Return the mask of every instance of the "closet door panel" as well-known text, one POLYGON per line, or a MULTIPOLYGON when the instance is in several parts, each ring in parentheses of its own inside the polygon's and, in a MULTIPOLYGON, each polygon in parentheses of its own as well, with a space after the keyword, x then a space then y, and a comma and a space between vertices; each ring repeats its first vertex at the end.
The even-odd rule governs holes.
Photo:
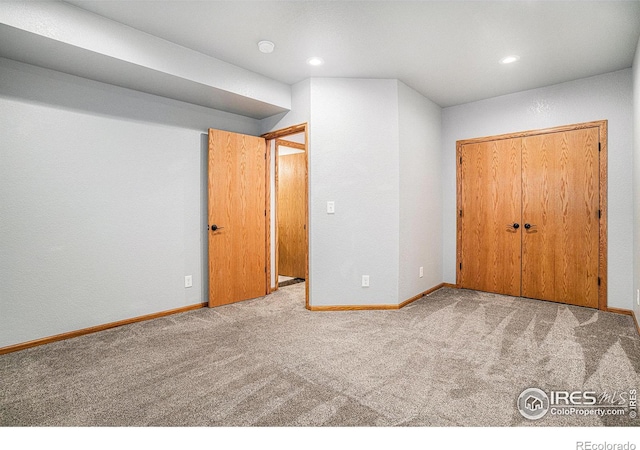
POLYGON ((524 226, 522 232, 522 296, 592 307, 598 307, 599 210, 599 185, 598 128, 588 128, 527 137, 522 139, 522 219, 524 226))
POLYGON ((521 291, 521 139, 517 138, 462 145, 461 153, 461 207, 460 226, 461 240, 460 263, 458 269, 458 280, 462 288, 519 296, 521 291))
POLYGON ((278 156, 277 220, 278 234, 278 275, 304 279, 305 277, 307 244, 306 239, 306 220, 307 200, 305 195, 306 191, 306 153, 301 153, 278 156))

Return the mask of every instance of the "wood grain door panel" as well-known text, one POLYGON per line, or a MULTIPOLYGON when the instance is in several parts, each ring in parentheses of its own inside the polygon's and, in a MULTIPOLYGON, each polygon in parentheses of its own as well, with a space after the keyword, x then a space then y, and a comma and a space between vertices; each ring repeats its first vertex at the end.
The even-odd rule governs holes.
POLYGON ((522 254, 522 296, 591 307, 598 307, 599 209, 599 189, 598 128, 588 128, 527 137, 522 139, 523 223, 532 225, 530 229, 523 229, 522 254))
POLYGON ((278 235, 278 274, 298 278, 305 278, 307 244, 306 239, 306 212, 307 208, 306 193, 306 153, 296 153, 278 157, 277 217, 278 235))
POLYGON ((460 174, 464 181, 461 187, 461 215, 460 219, 462 238, 460 255, 459 278, 462 287, 477 290, 519 296, 521 287, 521 228, 513 224, 521 225, 521 139, 516 138, 462 145, 460 174))
POLYGON ((266 211, 265 207, 266 185, 266 143, 263 138, 209 129, 208 191, 208 219, 210 225, 214 224, 223 229, 209 232, 209 278, 210 284, 209 307, 217 306, 266 295, 266 211))

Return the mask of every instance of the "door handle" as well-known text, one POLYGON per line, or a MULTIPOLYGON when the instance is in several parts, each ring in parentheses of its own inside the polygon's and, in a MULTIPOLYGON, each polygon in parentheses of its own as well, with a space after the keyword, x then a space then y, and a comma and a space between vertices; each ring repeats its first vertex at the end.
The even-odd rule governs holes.
POLYGON ((530 223, 525 223, 524 225, 525 229, 529 230, 530 228, 535 227, 536 227, 536 225, 528 224, 530 223))
POLYGON ((517 230, 520 226, 519 223, 514 223, 512 226, 511 224, 512 228, 513 228, 517 230))
POLYGON ((225 228, 223 227, 219 227, 215 224, 214 224, 209 227, 211 231, 215 231, 225 228))

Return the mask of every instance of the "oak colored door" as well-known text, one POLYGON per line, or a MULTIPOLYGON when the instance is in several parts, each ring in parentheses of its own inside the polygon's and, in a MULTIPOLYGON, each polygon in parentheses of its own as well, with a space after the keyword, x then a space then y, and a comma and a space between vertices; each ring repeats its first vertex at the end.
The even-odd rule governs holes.
POLYGON ((464 288, 516 296, 520 296, 521 282, 521 231, 520 227, 521 209, 521 139, 506 139, 462 145, 459 176, 462 180, 459 225, 459 231, 462 235, 459 251, 459 284, 464 288))
POLYGON ((596 308, 598 303, 599 221, 599 190, 598 127, 526 137, 522 139, 522 296, 596 308))
POLYGON ((304 279, 305 275, 307 244, 306 239, 306 212, 307 208, 306 195, 306 152, 278 156, 277 207, 278 249, 278 274, 286 276, 304 279))
POLYGON ((262 138, 217 130, 209 129, 208 187, 209 253, 209 280, 210 284, 209 301, 210 307, 232 303, 265 295, 267 291, 266 280, 266 244, 267 240, 266 225, 266 141, 262 138))
POLYGON ((462 141, 458 141, 459 166, 458 171, 458 266, 457 282, 460 287, 603 309, 607 309, 607 252, 606 177, 607 121, 598 121, 581 124, 462 141))

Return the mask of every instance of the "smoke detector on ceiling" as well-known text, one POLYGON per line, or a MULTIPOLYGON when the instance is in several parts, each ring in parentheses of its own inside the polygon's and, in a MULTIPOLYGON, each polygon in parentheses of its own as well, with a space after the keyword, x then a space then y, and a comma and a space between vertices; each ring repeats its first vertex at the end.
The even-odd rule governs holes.
POLYGON ((258 48, 261 52, 266 54, 271 53, 274 51, 275 45, 273 42, 267 40, 263 40, 263 41, 258 42, 258 48))

